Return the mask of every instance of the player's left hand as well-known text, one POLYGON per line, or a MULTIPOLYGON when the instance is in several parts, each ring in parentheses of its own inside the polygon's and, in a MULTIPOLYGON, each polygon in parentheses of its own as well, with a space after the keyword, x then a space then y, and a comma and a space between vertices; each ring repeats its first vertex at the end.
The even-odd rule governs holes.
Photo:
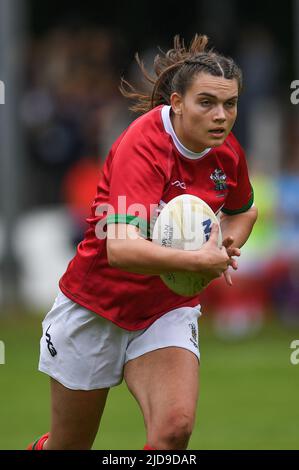
MULTIPOLYGON (((238 269, 238 265, 237 261, 232 257, 234 256, 238 256, 238 258, 241 254, 241 252, 239 248, 233 247, 234 239, 233 237, 229 236, 223 240, 222 244, 225 248, 229 257, 230 257, 230 261, 229 263, 235 271, 236 270, 238 269)), ((228 268, 223 274, 227 284, 232 287, 232 281, 231 276, 229 273, 228 268)))

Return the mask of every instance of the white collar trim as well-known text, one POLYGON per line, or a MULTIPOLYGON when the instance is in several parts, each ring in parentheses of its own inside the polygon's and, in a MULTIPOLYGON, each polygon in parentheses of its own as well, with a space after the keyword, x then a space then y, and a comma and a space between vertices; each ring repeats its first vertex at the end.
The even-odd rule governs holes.
POLYGON ((170 118, 170 114, 171 106, 164 105, 161 111, 161 115, 163 123, 165 130, 172 138, 174 144, 178 151, 185 157, 194 160, 199 159, 206 155, 212 148, 208 148, 203 151, 199 153, 194 152, 186 148, 179 140, 175 132, 170 118))

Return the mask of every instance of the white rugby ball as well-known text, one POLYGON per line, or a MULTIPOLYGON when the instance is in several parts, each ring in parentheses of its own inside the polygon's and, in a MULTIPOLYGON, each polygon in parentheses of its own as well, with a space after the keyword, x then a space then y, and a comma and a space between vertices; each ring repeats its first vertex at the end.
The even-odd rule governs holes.
MULTIPOLYGON (((213 223, 215 223, 219 226, 218 247, 222 247, 222 237, 219 220, 208 204, 198 197, 189 194, 185 194, 173 198, 169 203, 165 205, 158 217, 153 228, 152 239, 153 242, 165 247, 186 250, 198 250, 208 241, 213 223)), ((200 292, 207 286, 208 282, 200 273, 195 273, 187 272, 180 272, 164 273, 160 275, 163 282, 174 292, 182 296, 193 296, 200 292)))

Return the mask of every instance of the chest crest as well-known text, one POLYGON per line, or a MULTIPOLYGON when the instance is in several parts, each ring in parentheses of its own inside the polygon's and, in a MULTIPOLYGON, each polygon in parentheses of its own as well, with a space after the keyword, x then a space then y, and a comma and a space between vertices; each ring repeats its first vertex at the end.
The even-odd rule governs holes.
POLYGON ((215 169, 213 173, 211 173, 210 178, 214 183, 215 185, 214 189, 217 191, 222 191, 226 189, 227 189, 227 185, 226 181, 227 177, 223 171, 224 170, 219 169, 215 169))

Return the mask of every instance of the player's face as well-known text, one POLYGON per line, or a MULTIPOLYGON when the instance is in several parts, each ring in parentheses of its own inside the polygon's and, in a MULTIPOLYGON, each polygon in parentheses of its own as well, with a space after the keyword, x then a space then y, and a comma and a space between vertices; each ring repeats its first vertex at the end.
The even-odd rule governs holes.
POLYGON ((171 98, 172 109, 174 113, 173 118, 174 129, 182 143, 189 149, 195 152, 200 152, 209 147, 215 147, 221 145, 233 127, 237 114, 238 84, 236 79, 226 79, 222 77, 218 77, 205 73, 199 73, 194 79, 191 85, 187 90, 184 96, 174 93, 171 98))

